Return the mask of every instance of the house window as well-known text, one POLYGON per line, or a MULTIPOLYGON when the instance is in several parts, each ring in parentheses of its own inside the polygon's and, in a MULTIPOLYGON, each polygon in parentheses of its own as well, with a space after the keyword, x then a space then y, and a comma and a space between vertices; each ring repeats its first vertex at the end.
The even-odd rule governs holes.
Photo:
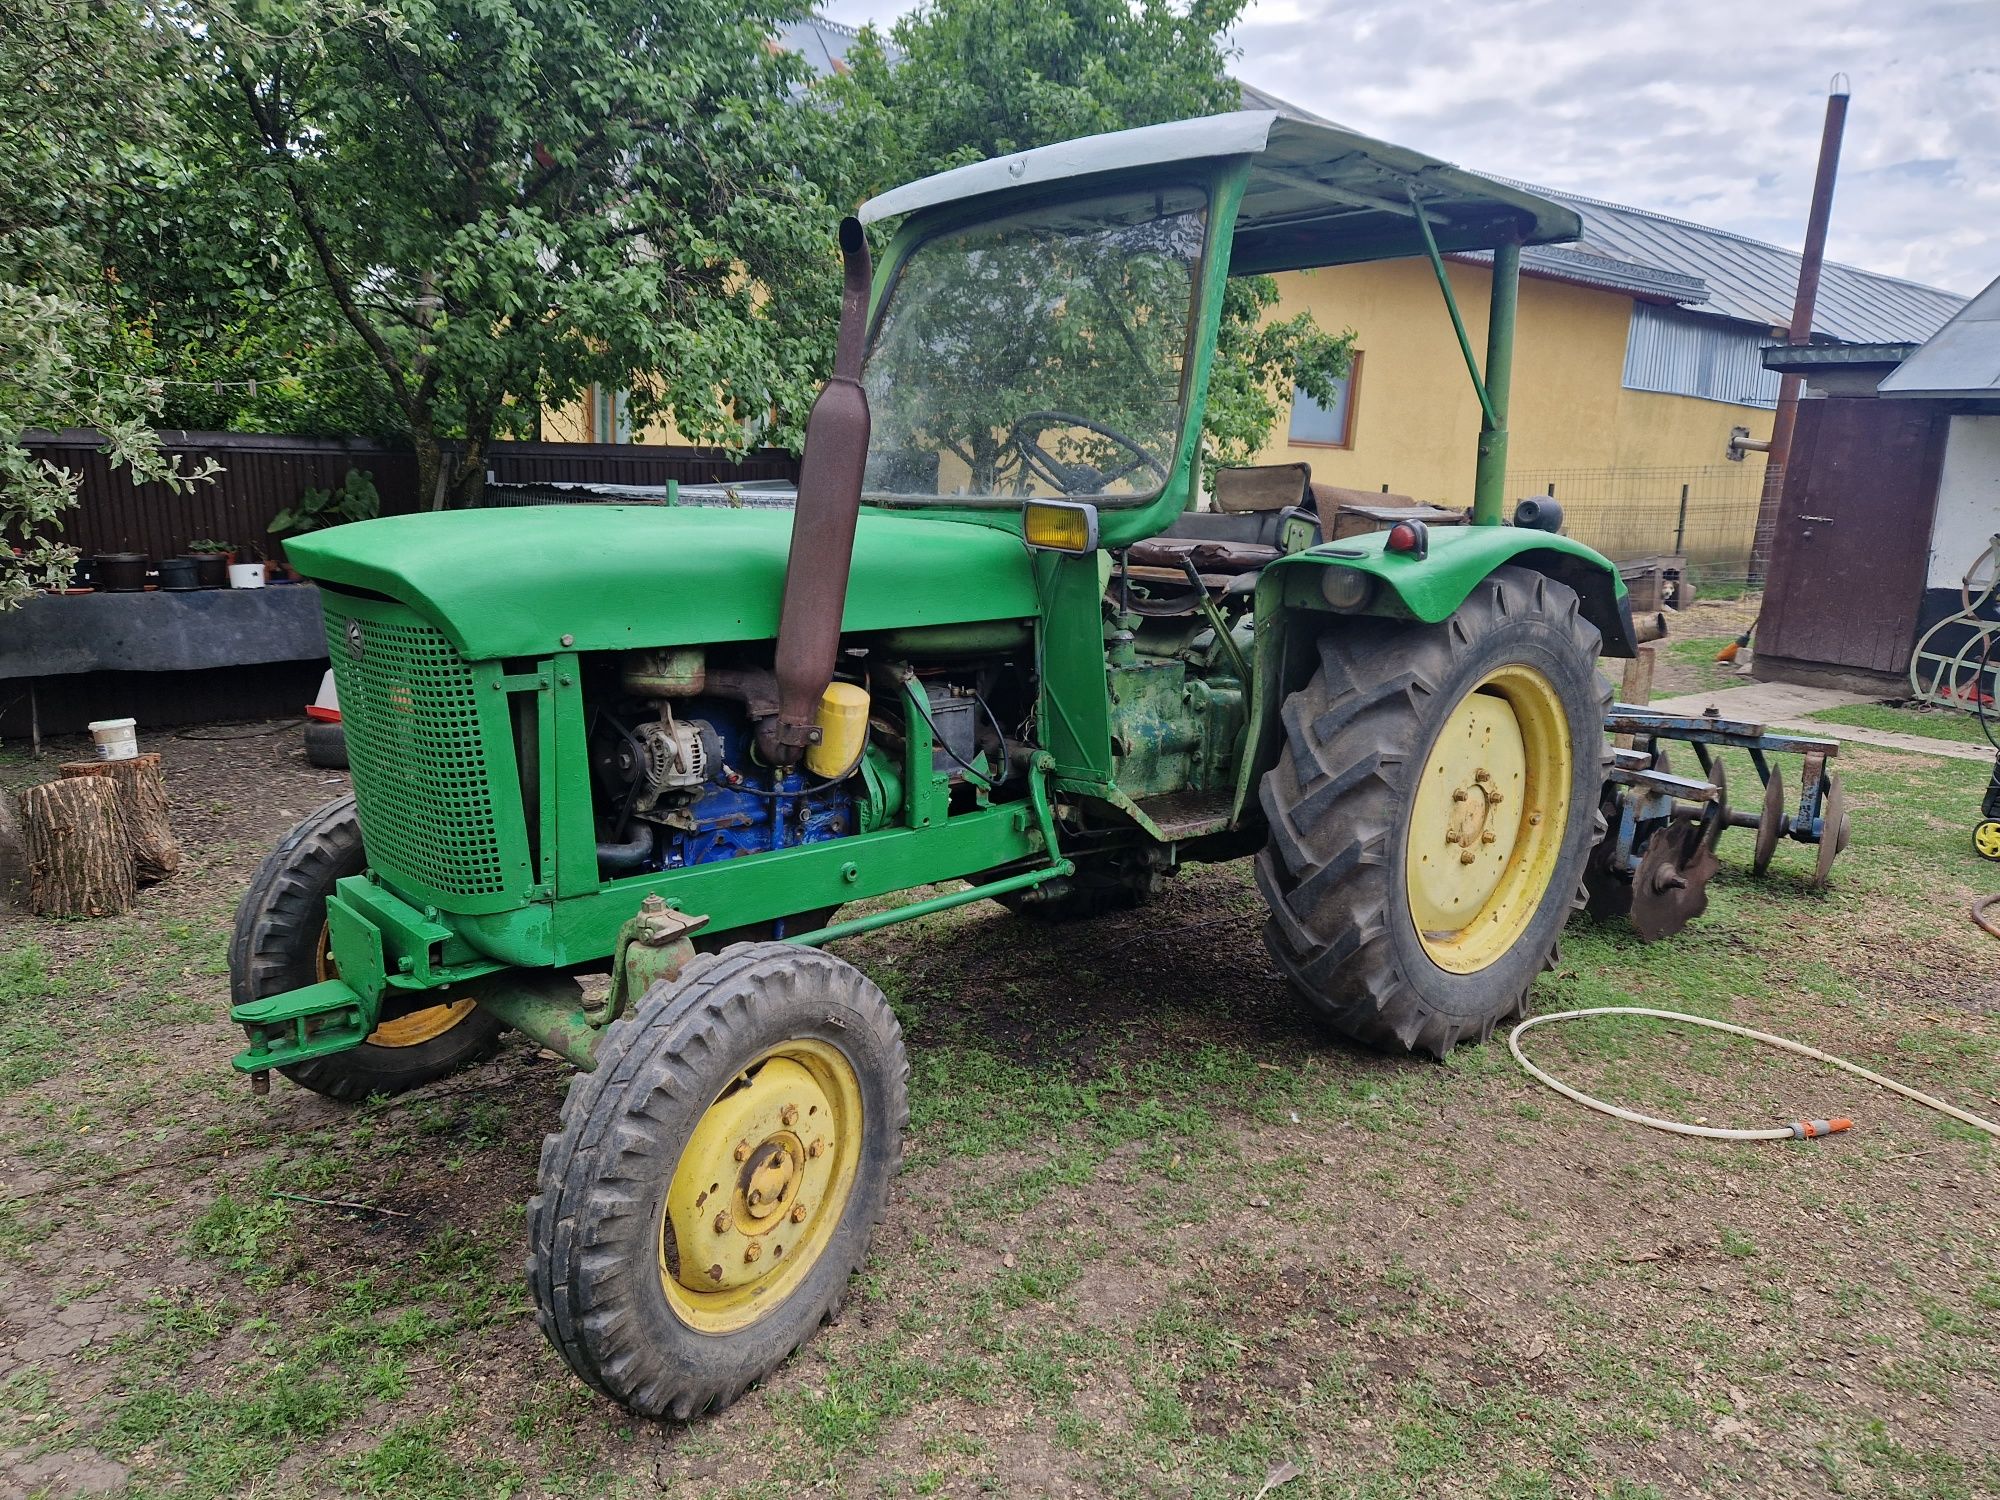
POLYGON ((628 443, 632 441, 632 430, 628 407, 629 392, 607 388, 601 385, 593 385, 591 389, 592 401, 592 440, 601 443, 628 443))
POLYGON ((1296 445, 1348 448, 1353 447, 1355 394, 1362 356, 1356 351, 1347 374, 1337 380, 1332 401, 1323 405, 1300 388, 1295 387, 1288 430, 1289 441, 1296 445))

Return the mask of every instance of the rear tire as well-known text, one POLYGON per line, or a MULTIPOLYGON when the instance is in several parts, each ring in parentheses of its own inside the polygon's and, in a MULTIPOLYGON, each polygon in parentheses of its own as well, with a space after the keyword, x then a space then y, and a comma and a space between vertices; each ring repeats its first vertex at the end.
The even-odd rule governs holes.
POLYGON ((677 981, 658 983, 603 1036, 595 1069, 572 1082, 558 1131, 544 1143, 539 1191, 530 1203, 528 1277, 544 1333, 581 1380, 640 1415, 687 1419, 726 1405, 791 1355, 837 1310, 885 1212, 907 1117, 907 1065, 899 1026, 879 989, 857 970, 826 953, 779 943, 750 943, 693 959, 677 981))
MULTIPOLYGON (((231 997, 235 1005, 308 986, 331 976, 325 949, 326 903, 339 879, 364 872, 366 860, 352 794, 331 801, 303 819, 261 864, 240 903, 230 949, 231 997)), ((433 1002, 429 996, 392 997, 372 1039, 341 1052, 280 1070, 296 1084, 329 1098, 346 1101, 407 1092, 491 1057, 506 1027, 496 1017, 461 996, 433 1002)))
POLYGON ((1524 1013, 1529 986, 1552 961, 1601 820, 1597 805, 1609 756, 1602 719, 1612 691, 1594 667, 1601 639, 1568 587, 1526 570, 1506 566, 1481 582, 1451 618, 1433 626, 1368 619, 1342 622, 1319 639, 1319 670, 1282 708, 1286 747, 1260 788, 1270 838, 1255 867, 1270 912, 1265 940, 1283 972, 1336 1030, 1367 1044, 1445 1054, 1462 1039, 1484 1040, 1500 1020, 1524 1013), (1454 770, 1451 758, 1498 761, 1503 750, 1484 738, 1496 723, 1513 724, 1524 781, 1510 808, 1483 764, 1476 783, 1454 770), (1443 910, 1454 881, 1469 882, 1466 909, 1443 910), (1458 808, 1479 811, 1460 831, 1458 808), (1420 932, 1419 901, 1429 920, 1420 932))

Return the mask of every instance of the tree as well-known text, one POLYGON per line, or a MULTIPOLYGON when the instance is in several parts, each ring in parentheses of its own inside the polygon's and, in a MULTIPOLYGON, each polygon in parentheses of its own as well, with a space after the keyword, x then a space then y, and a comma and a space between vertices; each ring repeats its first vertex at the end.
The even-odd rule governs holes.
POLYGON ((668 419, 690 439, 741 447, 746 420, 768 417, 772 440, 795 443, 829 347, 838 282, 830 205, 814 183, 826 131, 824 113, 795 107, 805 68, 766 45, 778 23, 802 13, 797 0, 418 0, 330 15, 314 0, 231 0, 237 25, 211 28, 199 110, 217 166, 232 180, 253 185, 315 286, 381 375, 433 503, 460 503, 478 495, 492 438, 527 427, 538 408, 573 400, 594 382, 630 388, 635 417, 668 419))
POLYGON ((160 385, 120 372, 114 323, 104 308, 98 231, 127 174, 145 153, 169 147, 176 127, 166 104, 174 85, 178 35, 152 26, 137 7, 86 0, 0 0, 0 610, 15 607, 39 587, 60 586, 71 576, 75 552, 53 540, 54 524, 75 499, 77 476, 33 458, 24 441, 30 428, 87 427, 102 431, 114 462, 129 469, 135 482, 193 483, 209 471, 187 472, 162 455, 150 423, 161 402, 160 385))
MULTIPOLYGON (((1235 55, 1226 37, 1244 7, 1241 0, 930 0, 894 23, 886 40, 870 31, 848 55, 850 71, 823 86, 842 132, 840 196, 850 202, 952 166, 1075 137, 1237 109, 1241 91, 1226 69, 1235 55)), ((1351 358, 1352 333, 1329 335, 1306 314, 1268 321, 1279 292, 1271 277, 1233 278, 1225 300, 1206 412, 1207 463, 1242 462, 1261 448, 1295 385, 1328 403, 1351 358)))

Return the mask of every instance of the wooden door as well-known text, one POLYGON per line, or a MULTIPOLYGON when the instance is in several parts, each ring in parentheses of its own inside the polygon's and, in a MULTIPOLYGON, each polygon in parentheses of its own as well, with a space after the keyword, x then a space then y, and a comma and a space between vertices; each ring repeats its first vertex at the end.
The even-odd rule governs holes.
POLYGON ((1906 669, 1921 606, 1947 419, 1933 403, 1872 398, 1830 398, 1802 401, 1776 523, 1756 646, 1762 655, 1898 675, 1906 669))

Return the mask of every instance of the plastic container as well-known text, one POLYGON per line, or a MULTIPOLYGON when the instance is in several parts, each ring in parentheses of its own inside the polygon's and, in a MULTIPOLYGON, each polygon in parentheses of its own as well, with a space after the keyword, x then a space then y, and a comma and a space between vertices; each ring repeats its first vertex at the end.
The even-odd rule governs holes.
POLYGON ((196 560, 191 557, 164 558, 158 565, 158 578, 160 589, 168 591, 192 591, 199 587, 196 560))
POLYGON ((198 586, 204 588, 225 588, 230 586, 228 554, 218 553, 200 553, 191 555, 195 566, 198 586))
POLYGON ((99 554, 95 560, 96 586, 106 592, 137 592, 145 588, 148 559, 145 554, 136 552, 99 554))
POLYGON ((137 757, 136 721, 131 718, 117 719, 91 722, 88 727, 93 737, 99 758, 108 761, 128 760, 137 757))
POLYGON ((233 589, 253 589, 265 587, 266 577, 265 565, 260 563, 232 564, 228 567, 229 586, 233 589))

